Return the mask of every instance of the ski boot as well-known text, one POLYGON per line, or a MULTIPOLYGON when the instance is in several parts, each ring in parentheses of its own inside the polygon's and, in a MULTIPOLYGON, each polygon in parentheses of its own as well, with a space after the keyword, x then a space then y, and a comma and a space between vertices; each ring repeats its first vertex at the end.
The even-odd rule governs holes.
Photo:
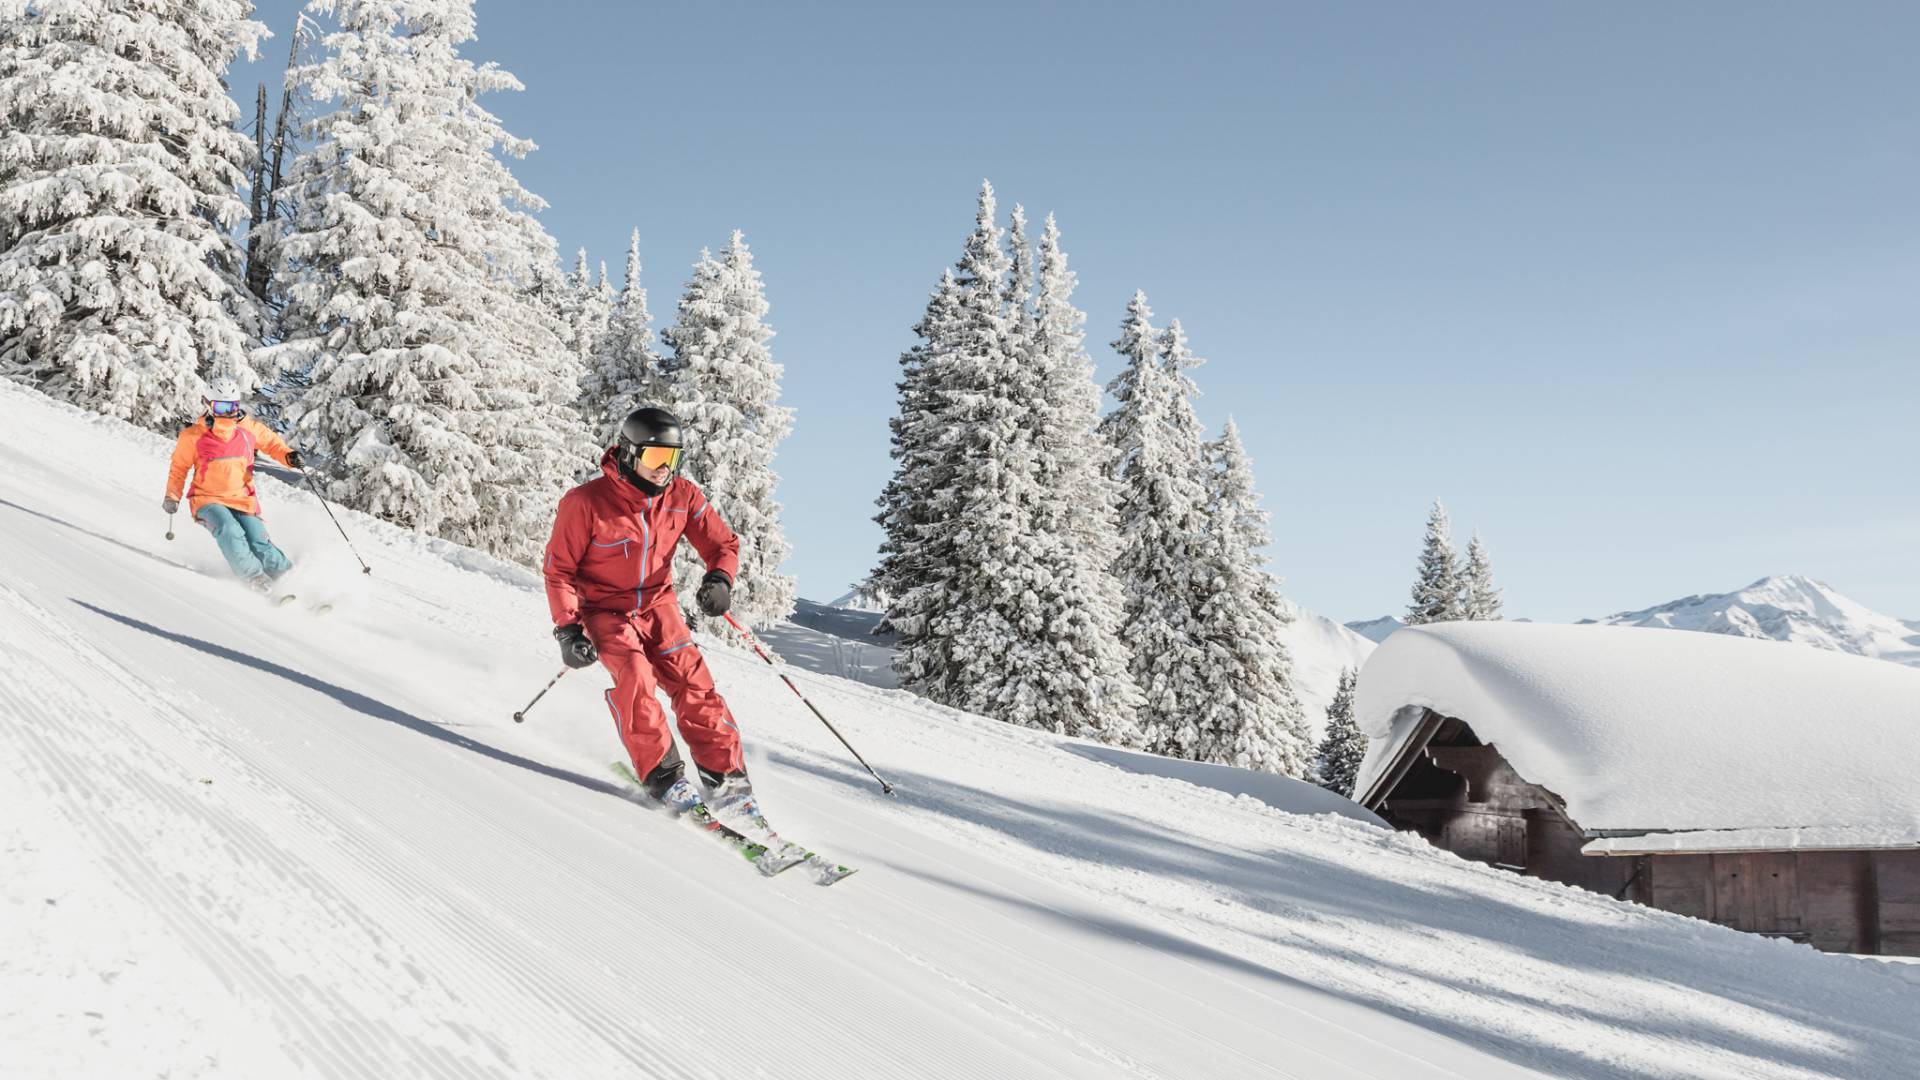
POLYGON ((699 789, 685 777, 683 764, 676 750, 670 751, 667 758, 649 772, 641 784, 643 790, 673 816, 678 817, 702 807, 703 800, 699 789))
POLYGON ((744 824, 764 827, 764 819, 747 775, 742 769, 720 774, 702 767, 696 767, 707 788, 706 805, 715 817, 737 828, 744 824))

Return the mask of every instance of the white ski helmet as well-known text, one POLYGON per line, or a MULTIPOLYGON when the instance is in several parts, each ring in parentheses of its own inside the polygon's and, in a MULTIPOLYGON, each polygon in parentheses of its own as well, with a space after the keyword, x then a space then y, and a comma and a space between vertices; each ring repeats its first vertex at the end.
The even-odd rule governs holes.
POLYGON ((204 401, 209 412, 216 416, 239 416, 244 395, 238 380, 230 376, 220 376, 210 381, 204 401))

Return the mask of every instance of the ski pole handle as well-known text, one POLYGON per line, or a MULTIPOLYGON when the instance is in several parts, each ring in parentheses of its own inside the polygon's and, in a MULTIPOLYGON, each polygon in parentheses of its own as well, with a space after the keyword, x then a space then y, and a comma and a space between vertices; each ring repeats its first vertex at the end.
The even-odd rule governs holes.
POLYGON ((564 666, 523 709, 513 714, 513 720, 517 723, 522 723, 526 712, 530 711, 539 700, 571 669, 564 666))

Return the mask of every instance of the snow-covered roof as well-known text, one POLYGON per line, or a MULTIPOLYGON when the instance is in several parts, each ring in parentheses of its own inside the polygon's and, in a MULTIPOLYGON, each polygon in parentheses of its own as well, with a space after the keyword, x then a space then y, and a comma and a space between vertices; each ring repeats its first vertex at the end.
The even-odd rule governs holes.
MULTIPOLYGON (((1372 741, 1355 789, 1364 795, 1393 763, 1420 726, 1423 708, 1464 721, 1482 742, 1493 744, 1520 776, 1561 796, 1571 818, 1590 834, 1819 829, 1817 847, 1920 844, 1920 788, 1911 778, 1920 754, 1920 670, 1888 662, 1776 642, 1643 628, 1474 621, 1414 627, 1394 633, 1371 656, 1360 674, 1355 719, 1372 741)), ((1715 842, 1702 836, 1700 845, 1663 850, 1704 850, 1715 842)), ((1742 849, 1752 849, 1759 838, 1747 835, 1742 849)))

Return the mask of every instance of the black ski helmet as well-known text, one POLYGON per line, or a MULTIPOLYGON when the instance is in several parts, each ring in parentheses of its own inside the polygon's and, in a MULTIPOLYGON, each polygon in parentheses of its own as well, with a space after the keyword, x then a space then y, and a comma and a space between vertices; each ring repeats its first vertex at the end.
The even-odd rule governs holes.
MULTIPOLYGON (((680 423, 674 415, 658 407, 643 407, 630 413, 622 423, 614 450, 616 461, 630 471, 638 473, 640 449, 650 446, 684 448, 680 423)), ((675 474, 680 469, 676 463, 675 474)))

